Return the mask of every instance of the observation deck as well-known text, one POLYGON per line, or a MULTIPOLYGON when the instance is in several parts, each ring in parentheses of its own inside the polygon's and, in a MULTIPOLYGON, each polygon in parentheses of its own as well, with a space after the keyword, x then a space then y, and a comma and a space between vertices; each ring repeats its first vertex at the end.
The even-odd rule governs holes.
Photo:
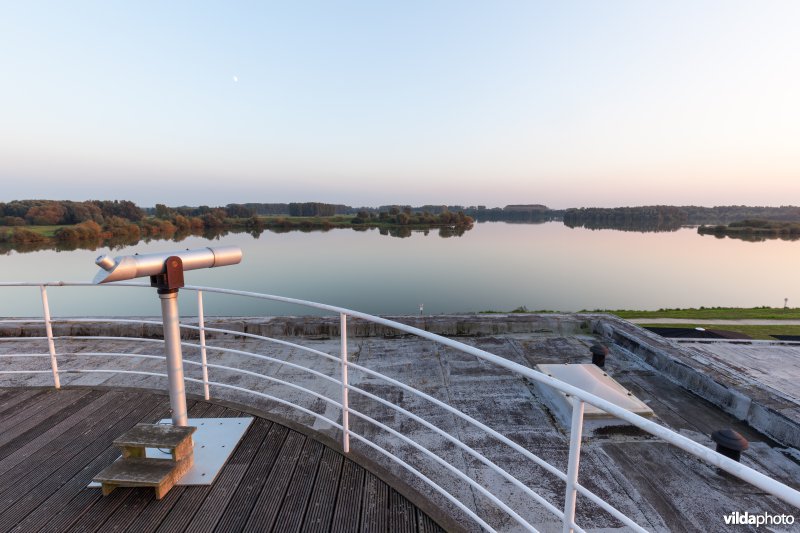
MULTIPOLYGON (((118 488, 110 497, 84 486, 105 464, 86 467, 103 455, 110 462, 115 452, 110 443, 127 428, 108 429, 123 419, 131 425, 167 417, 161 323, 153 318, 64 318, 46 311, 46 319, 0 318, 0 424, 22 433, 0 444, 0 480, 5 457, 24 457, 30 441, 43 442, 58 432, 44 422, 49 416, 80 422, 80 407, 68 407, 57 395, 75 395, 69 406, 100 401, 94 395, 158 398, 143 402, 150 409, 134 417, 120 409, 96 424, 107 435, 94 443, 95 458, 42 464, 51 469, 51 489, 67 481, 75 491, 56 500, 63 507, 84 501, 72 526, 83 530, 82 520, 112 524, 119 514, 133 526, 196 531, 288 530, 277 527, 279 516, 292 514, 296 530, 304 530, 325 458, 338 457, 341 467, 335 496, 325 506, 327 529, 339 531, 591 531, 613 527, 633 531, 741 531, 741 526, 724 524, 723 517, 735 511, 800 515, 800 452, 772 439, 693 393, 603 334, 602 317, 585 315, 401 317, 397 321, 297 299, 192 286, 181 290, 181 297, 196 299, 202 311, 204 293, 305 305, 335 315, 331 317, 220 318, 182 317, 182 345, 191 416, 259 416, 214 484, 208 488, 177 487, 158 503, 150 492, 118 488), (605 340, 611 352, 604 370, 655 412, 647 420, 603 399, 534 370, 537 364, 588 363, 590 345, 605 340), (289 455, 290 464, 272 477, 288 484, 260 528, 249 524, 266 504, 253 495, 272 489, 263 462, 289 455), (740 464, 715 452, 709 433, 730 427, 751 441, 740 464), (570 424, 558 423, 539 392, 545 386, 565 395, 573 405, 570 424), (625 423, 584 432, 583 407, 591 404, 625 423), (313 483, 292 484, 306 452, 320 455, 313 483), (362 469, 349 509, 339 506, 345 471, 362 469), (285 431, 280 447, 268 438, 278 427, 285 431), (68 480, 59 469, 76 471, 68 480)), ((44 500, 34 506, 32 488, 25 507, 3 519, 6 529, 25 530, 22 520, 34 510, 45 528, 47 513, 63 514, 44 500)), ((61 284, 31 284, 28 288, 0 288, 29 295, 59 289, 61 284)), ((151 290, 138 284, 79 288, 93 291, 151 290)))
MULTIPOLYGON (((152 490, 119 488, 104 498, 100 490, 87 488, 92 476, 119 455, 111 443, 121 433, 140 422, 153 422, 169 413, 169 402, 166 395, 123 389, 68 388, 60 390, 36 388, 0 388, 0 531, 126 531, 138 533, 161 531, 281 531, 370 531, 443 532, 434 521, 381 479, 337 451, 302 432, 257 416, 212 486, 177 486, 161 500, 156 500, 152 490)), ((249 414, 218 403, 189 399, 191 416, 213 418, 238 417, 249 414)))

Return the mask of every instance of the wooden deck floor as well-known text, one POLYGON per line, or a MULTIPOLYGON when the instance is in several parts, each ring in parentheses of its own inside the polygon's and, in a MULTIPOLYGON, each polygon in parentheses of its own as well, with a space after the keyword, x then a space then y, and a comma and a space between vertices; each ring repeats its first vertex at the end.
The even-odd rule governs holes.
MULTIPOLYGON (((138 392, 83 389, 0 389, 0 531, 43 531, 164 532, 303 531, 373 531, 428 532, 443 531, 435 522, 379 478, 334 450, 298 432, 257 417, 212 486, 204 487, 174 487, 162 501, 155 500, 153 489, 118 489, 104 498, 99 489, 86 488, 94 475, 119 456, 111 441, 138 422, 154 422, 167 416, 169 404, 167 396, 138 392)), ((190 417, 237 417, 243 413, 207 402, 189 401, 190 417)))

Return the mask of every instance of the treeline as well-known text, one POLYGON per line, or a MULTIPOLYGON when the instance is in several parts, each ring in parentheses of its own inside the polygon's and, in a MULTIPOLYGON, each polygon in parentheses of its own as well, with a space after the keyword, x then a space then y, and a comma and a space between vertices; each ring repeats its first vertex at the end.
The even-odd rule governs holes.
POLYGON ((710 234, 719 237, 727 236, 733 238, 752 241, 760 241, 770 238, 777 238, 787 240, 800 240, 800 223, 758 219, 749 219, 744 221, 733 222, 727 225, 721 225, 709 226, 703 225, 698 228, 698 233, 703 234, 710 234))
POLYGON ((140 221, 145 215, 144 211, 132 202, 124 200, 105 201, 95 200, 81 202, 45 200, 21 200, 5 203, 0 203, 0 225, 9 226, 42 225, 60 225, 77 224, 88 221, 92 221, 101 224, 113 217, 118 217, 135 222, 140 221))
POLYGON ((564 223, 570 227, 586 227, 592 229, 617 229, 635 231, 674 231, 685 225, 724 225, 749 220, 758 219, 793 222, 800 222, 800 207, 792 206, 771 207, 749 206, 723 206, 711 207, 689 206, 642 206, 638 207, 592 208, 567 209, 563 216, 564 223))
POLYGON ((742 206, 723 206, 711 207, 683 206, 678 208, 687 213, 688 224, 694 225, 707 224, 728 224, 741 221, 757 219, 777 221, 800 222, 800 207, 791 205, 778 207, 758 206, 742 206))
POLYGON ((205 205, 197 206, 188 206, 168 207, 162 204, 158 204, 153 208, 147 208, 143 210, 148 214, 155 216, 163 217, 169 214, 180 214, 184 216, 202 216, 208 213, 221 210, 229 217, 244 218, 256 215, 265 216, 279 216, 283 215, 296 216, 332 216, 342 214, 354 214, 358 209, 340 204, 330 204, 319 202, 306 202, 304 203, 232 203, 222 207, 210 207, 205 205))

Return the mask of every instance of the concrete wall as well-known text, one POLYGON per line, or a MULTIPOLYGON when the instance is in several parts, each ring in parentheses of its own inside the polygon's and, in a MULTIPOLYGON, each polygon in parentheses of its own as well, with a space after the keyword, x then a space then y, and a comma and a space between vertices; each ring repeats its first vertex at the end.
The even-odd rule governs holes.
POLYGON ((686 349, 657 335, 616 317, 605 315, 591 319, 592 331, 639 359, 676 383, 782 444, 800 449, 800 422, 781 413, 782 409, 796 410, 796 407, 771 394, 767 388, 756 384, 733 383, 714 368, 699 361, 686 349))

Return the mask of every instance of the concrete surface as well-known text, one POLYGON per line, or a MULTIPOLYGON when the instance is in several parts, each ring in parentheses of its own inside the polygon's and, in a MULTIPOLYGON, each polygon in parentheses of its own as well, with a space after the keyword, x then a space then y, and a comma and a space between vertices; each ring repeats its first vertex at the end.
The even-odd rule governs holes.
MULTIPOLYGON (((730 426, 751 441, 743 458, 744 463, 798 489, 800 485, 800 452, 794 447, 782 445, 725 410, 704 399, 674 376, 650 363, 659 361, 703 372, 682 362, 697 356, 621 320, 597 315, 477 315, 446 317, 407 317, 403 320, 459 337, 461 341, 530 367, 544 363, 583 363, 591 361, 589 346, 600 340, 612 341, 606 369, 610 375, 653 409, 656 421, 711 448, 710 432, 730 426), (663 352, 660 359, 642 356, 642 346, 663 352)), ((612 428, 589 435, 582 447, 580 482, 648 529, 655 531, 747 531, 745 526, 725 526, 722 516, 735 511, 793 513, 800 520, 800 512, 752 487, 720 473, 686 453, 637 430, 612 428)), ((410 385, 478 419, 565 472, 570 439, 530 382, 494 365, 426 340, 393 333, 382 328, 355 323, 350 326, 350 360, 410 385)), ((402 406, 464 442, 521 480, 559 508, 563 507, 565 484, 484 432, 427 401, 352 368, 350 384, 402 406)), ((351 407, 391 427, 429 449, 482 484, 542 531, 560 531, 556 518, 478 460, 416 422, 364 396, 351 392, 351 407)), ((56 340, 63 387, 86 385, 167 388, 163 378, 118 374, 69 374, 68 369, 83 368, 163 371, 163 361, 87 355, 91 352, 159 354, 160 344, 138 340, 56 340)), ((339 399, 340 386, 287 365, 292 362, 329 375, 338 376, 338 364, 298 349, 261 340, 212 334, 209 345, 263 354, 276 358, 275 362, 209 349, 209 362, 254 372, 300 384, 333 399, 339 399)), ((388 449, 437 482, 500 531, 515 531, 521 528, 472 487, 400 439, 351 415, 352 429, 388 449)), ((312 317, 281 317, 272 319, 232 319, 229 324, 242 331, 263 332, 334 355, 339 351, 337 320, 312 317)), ((211 368, 211 379, 272 394, 338 421, 340 411, 319 399, 292 388, 249 375, 211 368)), ((322 434, 338 440, 339 432, 325 422, 260 397, 212 385, 213 397, 244 403, 315 429, 322 434)), ((452 505, 418 479, 358 441, 352 440, 353 451, 392 471, 466 526, 473 524, 452 505)), ((578 524, 590 531, 620 530, 623 525, 579 495, 578 524)), ((47 353, 46 341, 28 339, 0 341, 0 354, 47 353)), ((46 373, 0 375, 0 386, 52 385, 52 378, 46 373)), ((49 358, 2 357, 0 369, 48 369, 49 358)), ((65 333, 146 333, 146 327, 101 326, 94 330, 84 324, 77 330, 65 325, 56 330, 65 333)), ((37 329, 12 327, 5 334, 35 334, 37 329)), ((200 377, 198 366, 186 364, 187 377, 200 377)), ((186 348, 186 360, 198 361, 198 350, 186 348)), ((762 389, 763 401, 773 398, 776 389, 762 389)), ((189 384, 189 392, 201 393, 199 385, 189 384)), ((800 415, 786 411, 784 418, 800 415)))
POLYGON ((615 343, 617 348, 626 352, 686 389, 711 402, 719 408, 783 444, 793 448, 800 448, 800 404, 795 383, 800 382, 800 354, 794 346, 756 341, 699 341, 691 344, 694 348, 687 347, 688 343, 667 339, 614 316, 604 315, 593 321, 592 329, 615 343))

